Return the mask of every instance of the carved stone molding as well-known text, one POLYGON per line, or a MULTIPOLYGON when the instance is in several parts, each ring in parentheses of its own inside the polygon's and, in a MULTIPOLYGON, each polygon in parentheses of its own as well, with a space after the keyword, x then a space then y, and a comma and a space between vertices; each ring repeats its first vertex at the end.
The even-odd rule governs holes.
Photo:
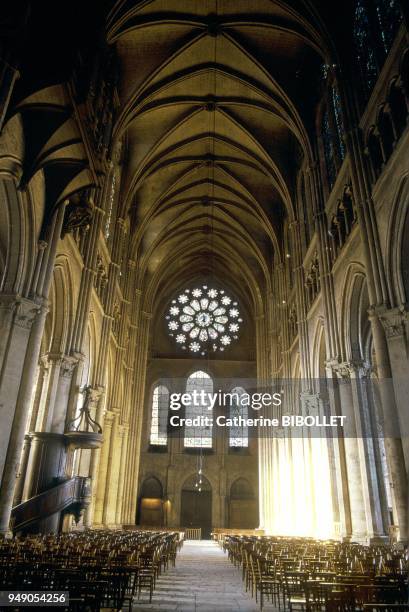
POLYGON ((100 387, 99 386, 97 387, 88 387, 89 398, 89 402, 90 406, 91 406, 98 402, 104 390, 100 387))
POLYGON ((303 411, 306 416, 317 416, 319 413, 319 398, 318 394, 314 394, 306 392, 307 393, 301 393, 300 396, 301 403, 303 407, 303 411))
POLYGON ((70 379, 72 376, 74 370, 78 363, 78 359, 74 357, 68 356, 64 356, 62 360, 61 366, 60 373, 63 378, 70 379))
POLYGON ((387 338, 397 338, 405 336, 405 327, 409 315, 408 311, 402 307, 400 308, 387 309, 385 308, 374 308, 371 314, 377 316, 383 327, 387 338))
POLYGON ((44 354, 42 358, 46 368, 50 369, 52 367, 59 366, 62 364, 63 358, 64 357, 62 353, 53 353, 49 352, 45 354, 44 354))
POLYGON ((105 413, 103 425, 103 430, 107 429, 105 428, 111 429, 116 415, 115 414, 115 413, 111 411, 108 411, 105 413))
POLYGON ((351 374, 353 374, 354 370, 349 362, 340 362, 336 363, 332 363, 331 365, 333 370, 338 377, 344 380, 347 380, 351 378, 351 374))
POLYGON ((41 310, 40 305, 28 300, 20 300, 17 305, 14 318, 14 323, 19 327, 30 330, 35 319, 41 310))
POLYGON ((78 228, 87 228, 90 226, 93 216, 94 206, 90 198, 84 193, 73 195, 66 207, 62 232, 62 237, 78 228))
POLYGON ((39 363, 43 372, 48 372, 48 371, 50 367, 50 362, 48 356, 48 354, 44 354, 40 356, 39 363))
POLYGON ((339 378, 346 380, 354 378, 364 378, 371 374, 372 368, 369 363, 365 362, 361 360, 352 360, 345 362, 332 363, 332 367, 333 371, 337 374, 339 378))

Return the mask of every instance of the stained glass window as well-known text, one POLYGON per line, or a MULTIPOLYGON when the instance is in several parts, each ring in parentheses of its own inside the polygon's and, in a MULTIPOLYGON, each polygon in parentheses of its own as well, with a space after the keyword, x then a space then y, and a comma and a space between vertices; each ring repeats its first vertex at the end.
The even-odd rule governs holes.
POLYGON ((399 4, 399 0, 357 0, 354 17, 353 34, 355 46, 355 51, 365 92, 369 96, 375 84, 384 59, 389 52, 403 17, 399 4))
POLYGON ((152 399, 151 419, 150 440, 150 445, 163 446, 167 445, 167 427, 169 404, 169 392, 166 386, 160 385, 154 388, 152 399))
POLYGON ((402 20, 402 13, 399 4, 399 0, 374 0, 377 18, 383 47, 386 55, 388 54, 402 20))
POLYGON ((369 94, 372 90, 376 82, 378 73, 373 45, 374 43, 371 33, 370 23, 367 10, 363 1, 359 0, 356 5, 353 31, 356 54, 365 90, 369 94))
MULTIPOLYGON (((241 387, 232 388, 231 395, 232 393, 232 399, 230 407, 230 418, 241 417, 247 420, 248 416, 248 401, 246 401, 249 397, 245 390, 241 387)), ((248 447, 248 426, 242 423, 238 424, 230 428, 229 433, 229 447, 241 447, 243 448, 248 447)))
POLYGON ((333 144, 334 140, 334 135, 330 125, 329 119, 328 108, 326 108, 323 116, 322 125, 322 139, 324 152, 325 162, 327 173, 328 182, 330 189, 334 185, 336 177, 336 168, 334 160, 333 144))
POLYGON ((197 402, 192 401, 190 406, 186 406, 185 417, 189 419, 197 419, 197 424, 190 426, 185 426, 184 435, 184 446, 187 448, 212 448, 212 427, 210 423, 206 425, 205 418, 211 420, 214 411, 210 408, 211 404, 207 394, 213 394, 213 379, 205 372, 199 370, 190 375, 187 381, 186 388, 186 392, 193 398, 194 391, 197 391, 197 402))
POLYGON ((223 352, 233 341, 238 339, 238 334, 242 320, 237 302, 232 299, 225 291, 203 285, 192 289, 187 289, 171 302, 166 318, 169 334, 182 349, 198 355, 204 356, 208 350, 215 352, 218 351, 223 352))
POLYGON ((342 116, 340 98, 336 87, 332 87, 332 103, 334 115, 334 119, 336 128, 336 139, 338 154, 340 161, 343 161, 345 157, 345 146, 343 138, 344 134, 344 126, 342 116))

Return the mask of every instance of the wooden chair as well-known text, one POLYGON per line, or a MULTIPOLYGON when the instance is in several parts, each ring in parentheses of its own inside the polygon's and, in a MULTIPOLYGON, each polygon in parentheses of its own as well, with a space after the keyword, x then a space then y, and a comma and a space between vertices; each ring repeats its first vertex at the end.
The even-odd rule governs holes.
POLYGON ((302 610, 306 610, 307 606, 307 602, 305 590, 305 583, 308 578, 308 573, 300 571, 287 571, 284 573, 285 587, 285 600, 290 612, 297 609, 302 610))
POLYGON ((258 581, 256 585, 260 593, 260 609, 263 609, 264 600, 264 596, 271 597, 271 600, 274 605, 278 605, 280 611, 280 582, 275 573, 275 566, 268 563, 260 557, 257 558, 258 572, 258 581))

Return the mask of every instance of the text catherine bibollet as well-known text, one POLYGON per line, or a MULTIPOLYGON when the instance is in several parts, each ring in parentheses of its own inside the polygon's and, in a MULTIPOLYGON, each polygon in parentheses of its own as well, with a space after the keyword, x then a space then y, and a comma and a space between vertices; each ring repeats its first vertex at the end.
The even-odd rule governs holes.
MULTIPOLYGON (((244 426, 255 427, 265 426, 272 427, 331 427, 344 426, 345 416, 331 415, 283 415, 278 418, 267 418, 261 415, 253 418, 240 415, 227 417, 223 415, 218 415, 215 420, 211 414, 207 415, 202 413, 195 416, 185 417, 178 415, 172 415, 170 419, 170 425, 178 427, 188 426, 199 427, 212 427, 214 423, 222 427, 240 427, 244 426)), ((195 407, 212 411, 216 406, 221 407, 231 406, 251 408, 256 411, 273 406, 278 407, 282 405, 282 397, 280 393, 227 393, 220 391, 213 393, 208 392, 202 389, 184 393, 171 393, 170 398, 170 409, 174 411, 190 407, 195 407)))

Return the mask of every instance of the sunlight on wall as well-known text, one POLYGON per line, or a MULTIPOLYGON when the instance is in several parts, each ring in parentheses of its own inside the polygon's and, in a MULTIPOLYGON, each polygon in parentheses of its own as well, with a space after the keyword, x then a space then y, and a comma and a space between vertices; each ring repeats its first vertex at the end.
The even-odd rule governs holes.
MULTIPOLYGON (((306 438, 277 438, 273 440, 274 455, 277 459, 278 465, 274 471, 275 475, 271 482, 274 503, 272 513, 264 512, 266 520, 264 527, 266 533, 271 535, 308 536, 319 538, 325 538, 334 537, 333 509, 331 496, 329 463, 326 440, 321 438, 310 439, 306 438)), ((265 494, 262 499, 268 499, 265 494)))

